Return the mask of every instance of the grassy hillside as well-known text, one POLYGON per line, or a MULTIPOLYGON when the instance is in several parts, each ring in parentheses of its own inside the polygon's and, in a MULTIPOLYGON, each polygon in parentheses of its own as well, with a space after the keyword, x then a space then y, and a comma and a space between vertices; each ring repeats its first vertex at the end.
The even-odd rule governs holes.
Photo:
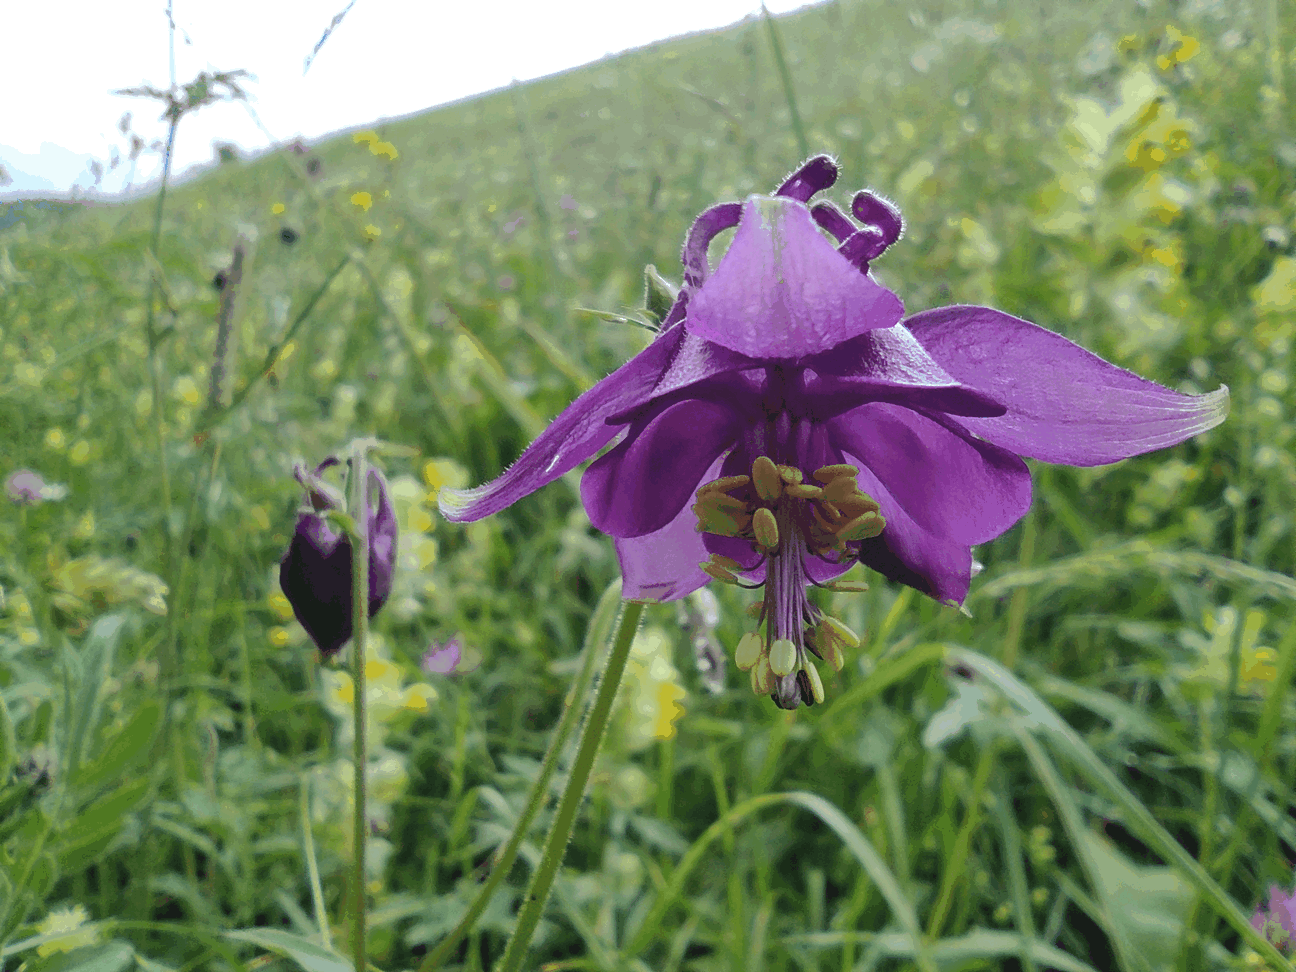
MULTIPOLYGON (((778 19, 804 151, 763 20, 673 41, 305 148, 227 164, 168 190, 152 259, 156 196, 121 205, 0 204, 0 476, 26 467, 68 490, 60 500, 0 506, 0 679, 13 737, 0 736, 0 934, 35 970, 66 960, 32 950, 50 912, 80 906, 97 923, 98 959, 166 968, 233 967, 265 951, 217 934, 262 925, 319 940, 315 884, 336 946, 346 952, 349 736, 344 669, 324 666, 278 593, 277 570, 302 495, 290 472, 367 433, 418 452, 386 463, 401 510, 403 559, 391 605, 376 620, 378 714, 371 839, 372 959, 382 969, 414 968, 459 918, 515 821, 563 703, 596 601, 618 572, 610 541, 590 528, 569 478, 468 528, 437 521, 434 489, 493 479, 567 402, 647 344, 648 331, 589 313, 634 315, 647 262, 678 281, 680 244, 693 216, 711 203, 771 190, 806 154, 830 151, 842 164, 839 200, 868 185, 901 204, 907 234, 873 269, 914 310, 982 302, 1038 322, 1145 376, 1187 392, 1230 386, 1233 412, 1224 426, 1168 451, 1086 471, 1033 463, 1037 504, 1021 526, 981 549, 966 618, 873 575, 867 595, 824 595, 866 642, 828 686, 828 703, 788 715, 751 696, 742 672, 710 685, 693 648, 711 638, 729 654, 743 629, 745 597, 720 589, 715 626, 674 604, 652 606, 616 722, 532 958, 549 969, 865 969, 917 967, 879 884, 818 816, 785 804, 730 818, 662 915, 652 911, 691 845, 732 808, 760 794, 809 790, 839 809, 874 846, 940 951, 939 969, 1228 969, 1247 951, 1200 878, 1149 837, 1140 807, 1249 914, 1273 882, 1291 888, 1293 754, 1293 461, 1290 345, 1296 324, 1296 135, 1291 122, 1296 24, 1285 4, 930 2, 905 6, 842 0, 778 19), (992 684, 956 675, 951 645, 1001 661, 1077 733, 1067 744, 1020 742, 992 684), (420 672, 423 651, 457 634, 476 668, 448 676, 420 672), (233 298, 226 384, 210 398, 221 300, 233 298), (236 246, 245 252, 240 283, 214 286, 236 246)), ((499 956, 531 867, 527 852, 451 964, 484 969, 499 956)))

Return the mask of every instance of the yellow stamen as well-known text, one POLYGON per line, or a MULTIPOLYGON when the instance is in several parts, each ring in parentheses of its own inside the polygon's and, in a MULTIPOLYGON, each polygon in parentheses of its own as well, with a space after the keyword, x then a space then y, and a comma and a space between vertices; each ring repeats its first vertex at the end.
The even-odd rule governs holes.
POLYGON ((735 663, 740 670, 746 671, 750 670, 759 662, 763 648, 763 639, 756 632, 748 632, 742 636, 735 650, 735 663))
POLYGON ((844 666, 845 661, 844 654, 841 647, 836 641, 826 640, 826 644, 822 638, 819 643, 820 652, 823 656, 825 661, 832 667, 835 672, 840 672, 844 666))
POLYGON ((773 512, 767 508, 761 507, 756 510, 752 516, 751 522, 757 544, 768 553, 773 553, 777 551, 779 544, 779 532, 777 522, 773 512))
POLYGON ((754 460, 752 468, 752 478, 757 494, 763 502, 776 503, 781 496, 783 484, 778 469, 770 458, 766 456, 759 456, 754 460))
POLYGON ((839 641, 853 649, 857 649, 860 645, 860 640, 853 630, 838 619, 825 615, 820 622, 821 628, 826 629, 824 634, 830 634, 835 641, 839 641))
POLYGON ((834 479, 824 486, 824 498, 828 503, 839 504, 848 499, 858 495, 863 496, 854 479, 845 476, 834 479))
POLYGON ((764 695, 772 692, 774 685, 774 676, 770 666, 768 655, 762 654, 756 664, 751 670, 751 678, 753 690, 756 694, 764 695))
POLYGON ((704 493, 727 493, 731 490, 746 485, 750 482, 750 477, 743 475, 737 475, 720 478, 705 484, 698 489, 697 495, 700 499, 704 493))
POLYGON ((799 468, 783 465, 777 467, 780 475, 784 482, 789 485, 795 485, 803 482, 803 474, 799 468))
POLYGON ((698 518, 698 532, 706 532, 722 536, 736 537, 745 535, 751 526, 751 517, 743 513, 734 514, 727 511, 707 509, 700 503, 691 508, 698 518))
POLYGON ((821 487, 816 486, 809 484, 797 484, 786 487, 786 494, 796 499, 811 500, 817 500, 823 495, 823 491, 821 487))
POLYGON ((848 522, 837 531, 837 535, 841 540, 849 542, 862 540, 874 537, 881 533, 885 525, 885 520, 875 512, 869 512, 848 522))
POLYGON ((813 472, 813 478, 819 482, 826 484, 838 478, 845 477, 853 478, 858 475, 858 468, 848 464, 835 464, 821 467, 813 472))
POLYGON ((787 639, 778 639, 772 644, 769 655, 769 665, 773 673, 781 677, 789 675, 797 667, 797 651, 793 642, 787 639))
POLYGON ((820 705, 825 699, 823 684, 816 668, 813 663, 807 659, 804 664, 804 668, 809 682, 812 696, 815 703, 820 705))
POLYGON ((718 564, 710 561, 698 564, 701 570, 712 578, 727 584, 737 585, 738 581, 735 575, 718 564))

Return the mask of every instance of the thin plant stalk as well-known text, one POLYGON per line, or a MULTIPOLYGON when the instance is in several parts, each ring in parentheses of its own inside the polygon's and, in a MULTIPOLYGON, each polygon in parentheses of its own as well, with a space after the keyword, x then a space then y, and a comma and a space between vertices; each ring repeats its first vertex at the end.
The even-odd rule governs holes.
POLYGON ((601 684, 582 732, 576 757, 542 852, 540 863, 534 873, 513 935, 497 968, 497 972, 519 972, 568 844, 596 755, 601 745, 634 638, 646 603, 632 600, 625 602, 601 684))
POLYGON ((365 651, 368 625, 369 549, 367 502, 367 467, 365 446, 356 443, 351 451, 351 518, 353 522, 353 616, 352 661, 354 736, 353 757, 354 764, 353 875, 353 955, 355 972, 366 972, 366 916, 365 853, 367 834, 366 788, 367 782, 367 732, 365 651))
POLYGON ((560 757, 584 707, 584 702, 593 678, 595 666, 613 619, 611 615, 620 599, 621 584, 619 578, 607 588, 596 607, 587 630, 582 665, 564 701, 564 711, 551 739, 536 780, 531 789, 527 804, 520 815, 508 842, 492 865, 491 871, 476 897, 456 926, 425 958, 418 972, 430 972, 443 964, 465 935, 469 933, 493 896, 496 889, 510 870, 537 814, 547 801, 549 786, 560 757))
POLYGON ((793 130, 801 157, 806 159, 810 154, 808 142, 796 100, 790 72, 786 62, 778 30, 766 6, 762 2, 762 14, 765 21, 771 45, 789 109, 793 130))
POLYGON ((308 774, 303 773, 300 784, 300 803, 299 807, 302 824, 302 838, 314 913, 319 931, 322 946, 327 949, 333 948, 315 850, 312 825, 310 815, 310 780, 308 774))

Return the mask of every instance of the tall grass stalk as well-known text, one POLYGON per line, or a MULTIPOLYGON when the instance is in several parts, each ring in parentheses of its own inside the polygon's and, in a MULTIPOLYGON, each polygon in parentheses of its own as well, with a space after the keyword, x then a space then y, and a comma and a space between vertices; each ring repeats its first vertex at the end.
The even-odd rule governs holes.
POLYGON ((804 158, 810 155, 808 142, 796 99, 791 76, 784 54, 778 29, 767 7, 762 2, 762 15, 765 21, 772 49, 789 109, 792 127, 797 143, 800 157, 804 158))

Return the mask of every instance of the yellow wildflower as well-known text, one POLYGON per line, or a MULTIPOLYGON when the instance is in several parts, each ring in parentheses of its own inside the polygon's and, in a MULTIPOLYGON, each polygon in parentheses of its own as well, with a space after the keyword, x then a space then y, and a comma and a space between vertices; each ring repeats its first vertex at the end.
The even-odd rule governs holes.
POLYGON ((271 209, 272 215, 279 215, 284 213, 286 209, 285 205, 281 202, 277 202, 272 205, 271 209))
POLYGON ((373 201, 371 194, 366 191, 358 191, 349 198, 351 203, 366 212, 371 208, 373 201))
POLYGON ((93 944, 98 940, 99 935, 97 926, 84 927, 89 917, 84 907, 78 904, 70 908, 59 909, 50 912, 37 926, 37 931, 42 935, 55 935, 58 936, 37 947, 37 954, 42 958, 58 952, 69 952, 80 947, 93 944))
POLYGON ((1166 30, 1166 37, 1172 46, 1168 53, 1158 56, 1157 61, 1158 66, 1161 70, 1166 71, 1191 59, 1200 49, 1200 44, 1194 37, 1184 34, 1172 25, 1167 25, 1166 30))

